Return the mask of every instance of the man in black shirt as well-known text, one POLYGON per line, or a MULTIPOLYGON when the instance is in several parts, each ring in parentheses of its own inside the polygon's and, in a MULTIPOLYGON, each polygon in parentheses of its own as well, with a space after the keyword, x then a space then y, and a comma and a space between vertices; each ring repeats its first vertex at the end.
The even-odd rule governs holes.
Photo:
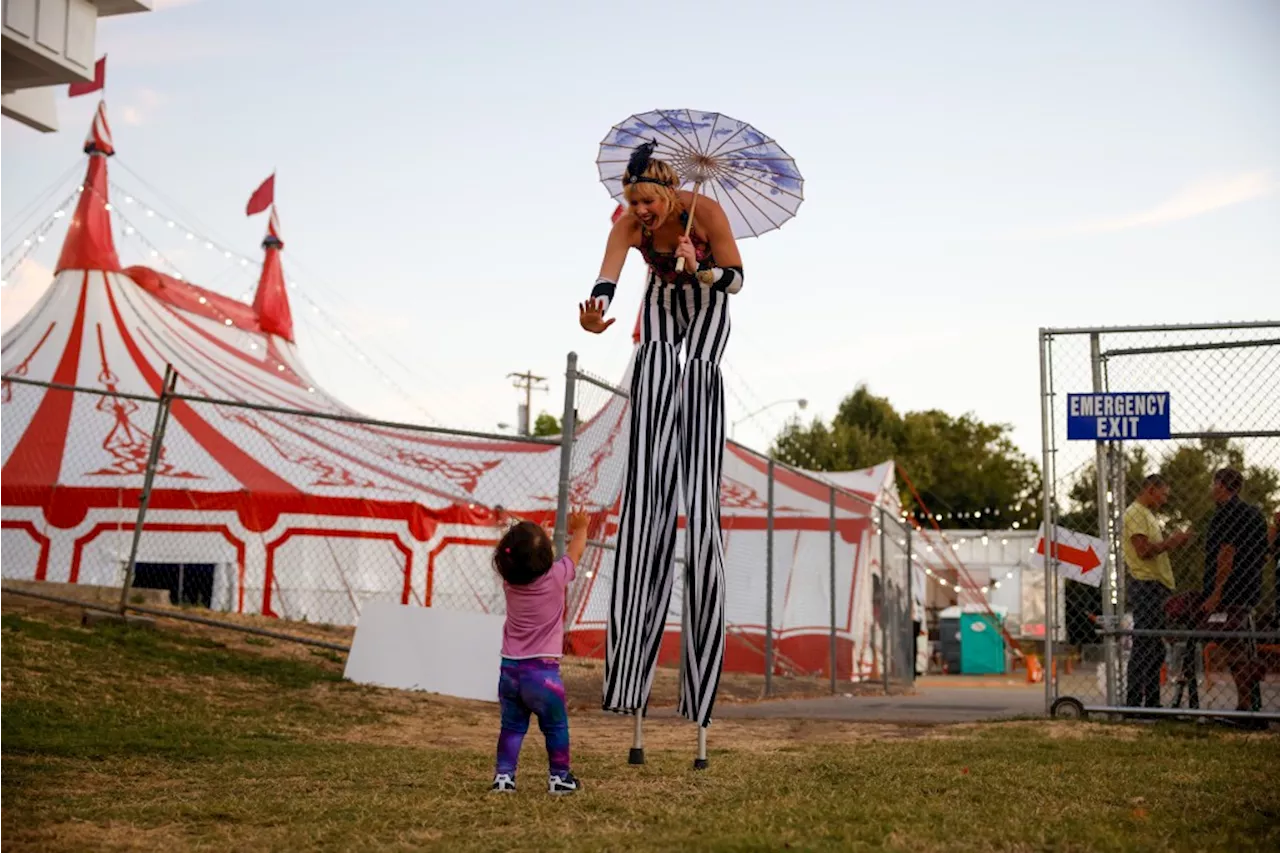
MULTIPOLYGON (((1244 632, 1256 630, 1251 613, 1261 599, 1262 571, 1268 549, 1267 524, 1260 510, 1242 501, 1239 496, 1243 483, 1242 475, 1234 469, 1224 468, 1214 473, 1212 492, 1217 508, 1210 522, 1206 536, 1203 609, 1209 630, 1236 630, 1244 632)), ((1228 638, 1220 643, 1226 652, 1237 691, 1237 710, 1256 711, 1261 709, 1260 685, 1265 672, 1259 659, 1255 640, 1228 638)))

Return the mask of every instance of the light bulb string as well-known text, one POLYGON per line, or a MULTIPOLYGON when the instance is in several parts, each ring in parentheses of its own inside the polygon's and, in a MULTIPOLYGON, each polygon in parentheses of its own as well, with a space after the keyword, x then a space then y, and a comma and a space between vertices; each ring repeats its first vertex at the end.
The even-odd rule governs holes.
POLYGON ((74 190, 57 208, 43 220, 7 253, 0 262, 3 266, 3 277, 6 282, 13 272, 25 262, 38 248, 44 241, 46 235, 60 219, 65 216, 66 208, 79 192, 74 190), (14 262, 9 262, 19 251, 23 252, 14 262))
MULTIPOLYGON (((296 281, 292 281, 287 285, 294 294, 324 320, 328 328, 317 325, 314 317, 303 320, 325 333, 324 338, 336 338, 389 387, 399 394, 404 401, 423 415, 429 424, 439 424, 440 421, 379 365, 358 343, 357 336, 342 327, 327 310, 304 291, 298 289, 296 281)), ((187 239, 203 241, 207 249, 223 253, 224 257, 239 261, 240 266, 260 270, 262 261, 256 261, 211 239, 174 218, 162 216, 171 229, 181 228, 187 235, 187 239)), ((132 230, 130 236, 136 235, 147 247, 154 257, 160 258, 175 273, 175 277, 185 281, 187 277, 172 260, 159 250, 155 243, 145 236, 141 228, 117 207, 112 208, 132 230)), ((135 200, 135 194, 114 182, 109 185, 124 198, 125 204, 138 203, 149 218, 158 214, 156 208, 135 200)), ((247 297, 240 300, 247 303, 247 297)))

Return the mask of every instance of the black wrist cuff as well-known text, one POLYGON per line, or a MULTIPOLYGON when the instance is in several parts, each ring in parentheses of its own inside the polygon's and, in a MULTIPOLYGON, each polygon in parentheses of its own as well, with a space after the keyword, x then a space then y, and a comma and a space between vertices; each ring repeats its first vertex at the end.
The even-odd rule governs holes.
POLYGON ((744 283, 743 270, 741 266, 732 266, 719 269, 720 273, 713 285, 713 289, 732 294, 740 291, 744 283))
POLYGON ((606 313, 615 295, 616 289, 616 283, 604 278, 598 278, 591 293, 591 299, 601 302, 602 306, 601 311, 602 315, 606 313))

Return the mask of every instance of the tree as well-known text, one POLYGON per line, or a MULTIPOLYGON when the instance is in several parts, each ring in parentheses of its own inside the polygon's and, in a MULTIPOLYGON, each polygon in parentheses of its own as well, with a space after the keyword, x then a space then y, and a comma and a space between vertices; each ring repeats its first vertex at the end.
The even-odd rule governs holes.
MULTIPOLYGON (((894 459, 919 492, 921 498, 933 513, 947 515, 947 526, 982 529, 1018 524, 1037 525, 1040 519, 1040 475, 1037 465, 1012 444, 1009 425, 984 423, 970 414, 955 417, 939 410, 899 413, 886 398, 873 395, 864 384, 843 400, 829 426, 817 418, 806 427, 797 421, 788 424, 777 438, 771 452, 779 460, 800 467, 819 470, 856 470, 894 459)), ((901 496, 904 507, 917 505, 909 489, 904 488, 901 496)))
POLYGON ((533 436, 554 436, 561 434, 561 428, 559 420, 552 415, 546 412, 542 412, 538 416, 535 421, 533 428, 533 436))

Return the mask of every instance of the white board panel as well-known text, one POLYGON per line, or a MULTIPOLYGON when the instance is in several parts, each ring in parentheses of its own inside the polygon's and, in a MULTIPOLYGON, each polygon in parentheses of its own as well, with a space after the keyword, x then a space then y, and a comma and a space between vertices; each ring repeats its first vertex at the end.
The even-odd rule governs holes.
POLYGON ((455 697, 496 702, 504 616, 498 615, 409 606, 387 601, 369 601, 363 607, 344 673, 345 678, 358 683, 403 689, 427 691, 455 697))

